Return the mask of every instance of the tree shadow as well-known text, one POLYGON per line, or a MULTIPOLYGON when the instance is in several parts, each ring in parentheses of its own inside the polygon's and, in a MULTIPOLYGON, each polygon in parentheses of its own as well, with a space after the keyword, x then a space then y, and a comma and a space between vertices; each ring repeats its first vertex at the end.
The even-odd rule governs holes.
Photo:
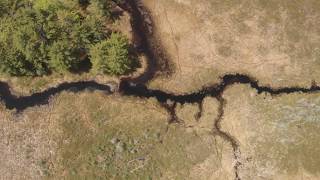
POLYGON ((88 56, 87 56, 82 60, 81 60, 79 64, 78 63, 77 67, 71 68, 70 71, 75 74, 79 74, 91 72, 90 71, 92 67, 92 64, 88 56))

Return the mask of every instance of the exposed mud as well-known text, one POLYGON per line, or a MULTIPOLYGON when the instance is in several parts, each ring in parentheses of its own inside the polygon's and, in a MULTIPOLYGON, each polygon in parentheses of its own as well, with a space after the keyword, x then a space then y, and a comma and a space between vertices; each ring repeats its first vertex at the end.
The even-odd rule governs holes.
POLYGON ((132 31, 134 46, 138 53, 144 55, 147 60, 147 66, 143 74, 137 77, 133 78, 128 78, 131 82, 140 83, 144 84, 155 77, 157 72, 161 71, 169 75, 173 68, 168 64, 170 64, 168 59, 167 54, 162 46, 161 48, 161 43, 156 38, 153 31, 154 25, 150 14, 147 9, 144 8, 142 4, 138 3, 140 2, 135 0, 120 1, 114 0, 112 1, 122 9, 130 14, 130 22, 132 27, 133 33, 132 31))
MULTIPOLYGON (((199 112, 197 116, 198 120, 201 116, 202 112, 202 104, 205 97, 215 97, 220 103, 219 110, 219 114, 215 121, 213 129, 213 133, 223 138, 232 145, 234 156, 236 162, 234 166, 235 175, 235 179, 240 179, 239 175, 240 157, 240 148, 235 138, 221 130, 220 124, 223 118, 224 112, 224 107, 226 103, 222 96, 224 91, 230 86, 237 84, 247 84, 259 93, 268 93, 272 95, 277 95, 295 93, 311 93, 320 92, 320 87, 314 84, 309 88, 292 87, 278 88, 278 89, 266 86, 259 86, 258 81, 253 78, 246 75, 238 74, 232 74, 224 75, 219 83, 209 87, 204 87, 201 91, 178 95, 159 90, 150 89, 144 84, 153 78, 157 70, 159 51, 154 49, 149 40, 150 33, 149 30, 152 25, 146 18, 145 12, 142 13, 136 1, 132 0, 129 0, 119 4, 120 7, 129 12, 132 19, 132 24, 137 44, 136 48, 146 55, 149 61, 148 67, 145 73, 139 77, 132 79, 123 79, 120 83, 118 91, 122 96, 133 96, 143 98, 156 98, 161 105, 166 108, 170 115, 169 123, 179 122, 175 110, 176 104, 197 103, 199 106, 199 112)), ((29 107, 46 104, 49 103, 49 98, 63 91, 69 91, 78 92, 86 89, 93 90, 99 90, 107 93, 108 94, 112 93, 110 85, 100 84, 94 81, 81 81, 79 82, 63 83, 56 87, 50 88, 42 92, 36 93, 29 96, 25 96, 17 97, 11 93, 9 85, 3 82, 0 82, 0 98, 8 109, 16 109, 19 113, 29 107)))

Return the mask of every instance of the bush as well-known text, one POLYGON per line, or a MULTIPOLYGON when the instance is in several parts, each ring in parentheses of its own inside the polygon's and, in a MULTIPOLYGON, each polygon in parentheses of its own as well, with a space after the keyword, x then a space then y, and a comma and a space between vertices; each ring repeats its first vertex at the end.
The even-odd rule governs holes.
POLYGON ((129 46, 128 41, 125 37, 118 33, 112 33, 109 39, 100 42, 94 45, 90 48, 90 57, 92 64, 93 71, 96 73, 101 73, 105 74, 118 75, 124 74, 132 70, 133 66, 133 62, 131 58, 129 57, 128 46, 129 46))

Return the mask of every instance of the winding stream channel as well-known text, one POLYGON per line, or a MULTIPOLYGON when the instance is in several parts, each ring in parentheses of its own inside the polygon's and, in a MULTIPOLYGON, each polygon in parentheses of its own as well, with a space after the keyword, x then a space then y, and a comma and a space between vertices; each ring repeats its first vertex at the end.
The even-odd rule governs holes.
POLYGON ((145 22, 145 12, 142 13, 138 3, 134 0, 128 0, 124 3, 118 5, 120 7, 131 15, 131 24, 133 28, 136 38, 140 39, 138 45, 137 49, 147 57, 149 63, 145 73, 137 78, 120 80, 119 89, 115 92, 111 91, 112 87, 107 84, 100 84, 94 81, 84 81, 65 83, 60 84, 56 87, 48 88, 47 90, 27 96, 17 96, 13 95, 8 84, 4 82, 0 82, 0 99, 8 109, 15 109, 19 112, 21 112, 27 108, 40 105, 48 104, 51 97, 63 91, 68 91, 79 92, 86 89, 93 90, 99 90, 105 92, 106 94, 119 93, 124 96, 133 96, 141 98, 156 98, 159 103, 165 108, 167 109, 170 115, 169 121, 170 123, 179 122, 175 113, 175 105, 178 103, 182 104, 191 103, 197 103, 199 106, 199 117, 201 116, 202 104, 205 97, 212 97, 217 99, 220 103, 218 116, 214 120, 213 134, 221 137, 230 143, 233 149, 234 157, 236 162, 234 166, 235 179, 240 179, 239 174, 239 167, 241 166, 240 157, 240 147, 236 139, 222 130, 220 124, 223 119, 226 102, 222 96, 227 87, 237 84, 247 84, 259 93, 267 93, 273 95, 278 95, 294 93, 298 92, 303 93, 311 93, 320 92, 320 87, 315 85, 308 88, 293 87, 275 88, 264 86, 260 86, 257 80, 246 75, 238 74, 230 74, 224 75, 219 83, 208 87, 205 87, 197 92, 193 92, 188 94, 175 94, 159 90, 149 88, 144 84, 153 78, 157 67, 157 57, 164 52, 154 52, 156 51, 150 43, 150 39, 148 29, 149 24, 145 22), (173 104, 169 104, 168 102, 173 102, 173 104))

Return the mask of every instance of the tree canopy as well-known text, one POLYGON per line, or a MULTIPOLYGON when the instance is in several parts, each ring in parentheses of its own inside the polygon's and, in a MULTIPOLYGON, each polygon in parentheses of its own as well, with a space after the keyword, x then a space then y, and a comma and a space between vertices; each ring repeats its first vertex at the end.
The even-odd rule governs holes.
POLYGON ((133 62, 127 60, 129 55, 127 50, 129 45, 127 40, 125 37, 118 33, 112 33, 109 39, 105 40, 102 41, 92 46, 91 50, 90 48, 90 53, 91 59, 93 66, 93 70, 97 73, 104 73, 118 75, 124 74, 128 71, 133 67, 133 62))
POLYGON ((53 72, 63 73, 71 70, 77 69, 83 57, 89 55, 89 52, 95 52, 95 54, 88 56, 99 60, 101 64, 108 64, 108 58, 113 58, 115 66, 108 65, 109 70, 102 70, 106 66, 100 67, 95 67, 101 72, 111 74, 122 74, 128 71, 130 61, 128 53, 128 41, 124 38, 120 38, 121 34, 111 35, 105 22, 110 21, 110 10, 112 6, 111 1, 101 0, 0 0, 0 72, 12 75, 25 75, 29 76, 44 75, 53 72), (102 57, 97 57, 97 51, 100 46, 104 46, 103 51, 98 53, 102 57), (112 56, 110 52, 115 52, 112 56), (124 65, 117 66, 119 63, 124 65))

